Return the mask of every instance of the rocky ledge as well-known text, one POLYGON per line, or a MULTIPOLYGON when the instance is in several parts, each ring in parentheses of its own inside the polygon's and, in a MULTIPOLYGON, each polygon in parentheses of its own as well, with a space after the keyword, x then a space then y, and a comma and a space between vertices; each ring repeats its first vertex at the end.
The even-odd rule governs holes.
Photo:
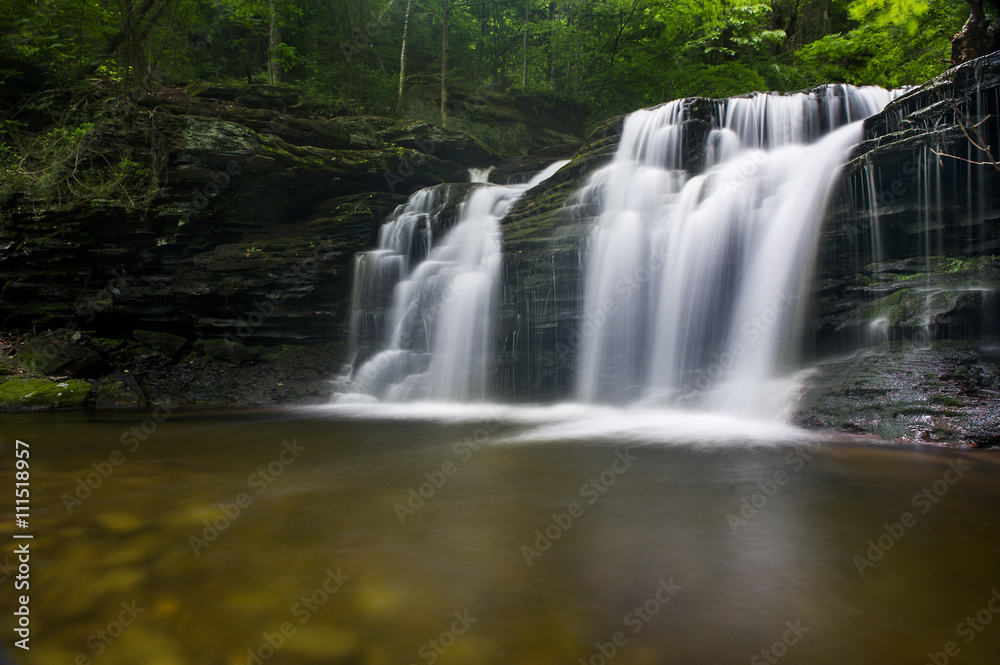
MULTIPOLYGON (((48 408, 133 407, 152 402, 229 405, 323 401, 343 360, 354 254, 376 246, 381 222, 415 190, 430 185, 468 181, 468 168, 495 165, 507 157, 468 134, 420 120, 363 116, 325 117, 286 89, 192 86, 186 89, 165 87, 133 103, 96 90, 80 112, 56 128, 37 118, 21 119, 38 136, 40 177, 29 169, 5 169, 0 194, 0 411, 48 408)), ((524 141, 498 144, 513 150, 542 140, 512 117, 504 119, 524 141)), ((12 115, 24 104, 4 98, 0 110, 12 115)))

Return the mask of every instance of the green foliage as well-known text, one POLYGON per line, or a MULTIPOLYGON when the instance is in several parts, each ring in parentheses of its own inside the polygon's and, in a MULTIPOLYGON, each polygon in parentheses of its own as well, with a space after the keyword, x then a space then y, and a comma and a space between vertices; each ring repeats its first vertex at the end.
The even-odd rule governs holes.
POLYGON ((960 408, 965 406, 964 402, 954 397, 943 395, 931 395, 930 400, 931 404, 960 408))
POLYGON ((684 73, 691 73, 690 77, 677 87, 677 97, 698 96, 724 98, 757 90, 766 90, 768 86, 763 77, 756 71, 747 65, 739 62, 733 62, 720 65, 692 68, 684 73))
POLYGON ((76 125, 58 125, 44 132, 32 133, 25 131, 14 123, 5 126, 3 140, 0 144, 0 203, 6 203, 20 196, 31 200, 57 204, 70 200, 92 200, 113 201, 129 209, 140 206, 150 200, 155 190, 156 181, 152 169, 136 161, 128 154, 111 156, 95 153, 91 148, 96 126, 89 121, 76 125))
POLYGON ((913 35, 918 31, 918 18, 929 10, 928 2, 924 0, 857 0, 849 6, 849 12, 852 19, 859 21, 868 19, 870 24, 875 27, 884 28, 889 26, 902 27, 908 35, 913 35))
POLYGON ((60 199, 63 193, 69 191, 70 183, 75 177, 82 142, 93 129, 93 124, 87 123, 75 127, 63 126, 54 128, 44 134, 36 135, 8 132, 0 150, 0 176, 0 202, 5 202, 20 194, 46 199, 60 199))
MULTIPOLYGON (((512 95, 537 108, 572 105, 589 111, 591 121, 682 95, 724 96, 758 89, 791 90, 829 81, 892 86, 918 83, 943 70, 952 37, 970 12, 962 0, 526 0, 503 0, 468 2, 448 2, 448 83, 512 95)), ((323 113, 392 114, 397 107, 400 50, 406 0, 116 0, 110 3, 60 0, 10 0, 0 47, 0 92, 40 86, 18 103, 17 114, 46 113, 50 122, 65 90, 92 87, 129 92, 165 83, 187 84, 193 81, 264 84, 281 75, 280 85, 297 88, 303 98, 323 113), (10 62, 30 62, 43 76, 10 70, 10 62)), ((444 0, 413 0, 409 22, 405 88, 419 84, 430 89, 440 81, 444 0)), ((23 156, 8 140, 0 155, 4 165, 12 161, 11 151, 23 156)))
POLYGON ((891 88, 918 83, 939 74, 943 68, 942 60, 950 55, 950 39, 968 15, 966 3, 953 0, 930 0, 923 2, 861 0, 851 5, 851 14, 872 20, 846 33, 828 35, 799 49, 795 54, 797 61, 810 72, 816 82, 824 81, 879 85, 891 88))

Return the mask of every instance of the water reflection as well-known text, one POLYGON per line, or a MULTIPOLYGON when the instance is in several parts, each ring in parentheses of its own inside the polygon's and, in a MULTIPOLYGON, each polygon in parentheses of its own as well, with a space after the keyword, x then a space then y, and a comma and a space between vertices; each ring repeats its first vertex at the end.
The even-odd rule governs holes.
MULTIPOLYGON (((622 422, 586 436, 587 418, 569 406, 550 412, 481 406, 447 414, 397 413, 377 420, 342 411, 213 414, 179 411, 130 453, 120 439, 142 416, 86 413, 3 416, 2 477, 10 487, 13 436, 32 443, 32 649, 15 655, 24 663, 176 664, 313 663, 521 663, 710 664, 780 657, 781 663, 921 663, 953 640, 962 653, 951 662, 993 664, 1000 649, 1000 621, 987 625, 967 644, 955 625, 984 607, 1000 583, 1000 496, 996 456, 972 452, 823 445, 798 433, 716 427, 696 442, 692 420, 632 412, 633 434, 622 422), (853 558, 908 511, 916 522, 861 576, 853 558), (959 459, 971 469, 923 514, 913 496, 943 478, 949 462, 959 459), (83 498, 78 487, 116 449, 124 459, 83 498), (124 604, 135 607, 134 622, 117 627, 124 604)), ((8 592, 0 604, 10 618, 14 600, 8 592)), ((14 514, 4 512, 3 527, 14 530, 14 514)))

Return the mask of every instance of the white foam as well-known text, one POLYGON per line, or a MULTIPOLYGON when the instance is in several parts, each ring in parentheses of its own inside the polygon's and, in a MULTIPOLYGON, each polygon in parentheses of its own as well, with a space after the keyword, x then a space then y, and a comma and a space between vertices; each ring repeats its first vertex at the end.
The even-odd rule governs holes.
POLYGON ((481 424, 500 435, 490 437, 489 444, 503 445, 556 442, 608 442, 637 445, 687 445, 704 448, 738 445, 763 446, 816 441, 814 435, 787 424, 731 416, 713 412, 658 408, 598 406, 580 403, 562 403, 551 405, 515 405, 484 402, 474 403, 431 402, 387 403, 362 403, 351 401, 307 408, 311 412, 352 420, 375 421, 404 421, 462 425, 481 424))

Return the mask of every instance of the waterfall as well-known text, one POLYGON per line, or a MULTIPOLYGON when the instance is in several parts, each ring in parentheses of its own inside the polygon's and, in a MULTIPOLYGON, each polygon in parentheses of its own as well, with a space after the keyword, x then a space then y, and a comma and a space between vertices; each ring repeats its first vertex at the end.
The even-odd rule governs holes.
POLYGON ((394 212, 381 228, 379 249, 359 254, 355 262, 350 339, 350 365, 342 387, 355 398, 400 401, 423 399, 450 400, 477 400, 485 397, 489 369, 493 320, 501 256, 500 221, 515 199, 556 172, 566 161, 551 164, 526 184, 502 186, 485 184, 486 171, 472 175, 476 185, 468 199, 458 205, 453 227, 447 229, 447 220, 457 189, 446 184, 420 190, 394 212))
POLYGON ((712 130, 701 143, 686 135, 692 100, 680 100, 629 115, 613 161, 594 175, 581 196, 599 203, 599 215, 591 235, 585 267, 582 338, 577 368, 577 398, 593 402, 685 404, 746 415, 777 414, 783 402, 776 386, 795 347, 799 303, 812 272, 818 234, 829 195, 848 152, 862 136, 860 120, 882 109, 895 93, 872 87, 831 86, 812 92, 789 95, 759 94, 715 102, 712 130), (691 145, 703 151, 703 173, 689 171, 691 145))

